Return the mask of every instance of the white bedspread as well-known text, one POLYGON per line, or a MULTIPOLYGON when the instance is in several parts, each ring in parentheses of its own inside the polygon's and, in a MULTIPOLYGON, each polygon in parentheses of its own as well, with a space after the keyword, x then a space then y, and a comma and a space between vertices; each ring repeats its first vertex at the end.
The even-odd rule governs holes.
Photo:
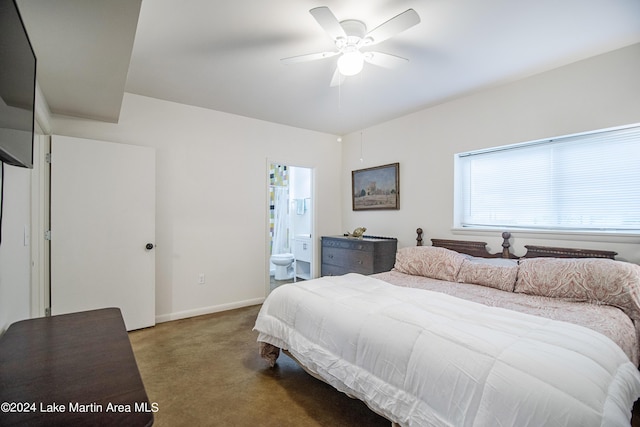
POLYGON ((258 341, 266 342, 287 350, 305 366, 336 388, 367 403, 374 411, 404 426, 629 426, 632 404, 640 395, 640 374, 621 349, 604 335, 580 326, 480 304, 431 291, 398 287, 373 278, 355 274, 329 277, 282 286, 273 291, 266 300, 256 320, 255 328, 259 333, 258 341))

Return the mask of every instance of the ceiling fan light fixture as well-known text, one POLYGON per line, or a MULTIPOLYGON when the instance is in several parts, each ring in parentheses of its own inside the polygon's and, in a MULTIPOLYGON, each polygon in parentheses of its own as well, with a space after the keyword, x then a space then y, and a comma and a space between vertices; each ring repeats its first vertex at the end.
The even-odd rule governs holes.
POLYGON ((345 76, 352 76, 356 75, 362 71, 364 63, 364 58, 362 52, 355 50, 357 51, 348 52, 344 53, 338 60, 337 65, 340 73, 345 76))
POLYGON ((344 78, 357 75, 362 71, 365 62, 378 66, 390 68, 398 63, 407 62, 408 59, 385 53, 367 51, 363 53, 360 49, 380 43, 420 23, 420 16, 412 9, 408 9, 369 31, 365 23, 359 20, 350 19, 339 21, 327 6, 321 6, 310 9, 310 13, 335 43, 336 50, 331 52, 320 52, 294 56, 281 59, 282 63, 288 64, 316 60, 335 56, 339 56, 336 69, 333 74, 331 82, 331 87, 340 85, 344 78))

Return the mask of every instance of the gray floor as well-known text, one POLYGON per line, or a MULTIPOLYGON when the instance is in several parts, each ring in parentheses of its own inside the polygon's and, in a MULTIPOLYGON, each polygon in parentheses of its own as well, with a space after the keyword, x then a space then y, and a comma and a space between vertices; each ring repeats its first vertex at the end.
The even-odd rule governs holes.
POLYGON ((306 373, 293 361, 282 353, 275 367, 270 369, 258 354, 257 333, 252 330, 260 305, 225 312, 159 324, 155 327, 131 332, 130 339, 150 401, 158 404, 159 411, 155 415, 155 426, 297 426, 390 426, 390 422, 369 410, 361 401, 352 399, 306 373))
MULTIPOLYGON (((270 276, 270 289, 271 291, 277 287, 284 284, 293 283, 294 279, 293 278, 285 280, 276 280, 274 276, 270 276)), ((304 279, 296 278, 296 281, 301 281, 304 279)))

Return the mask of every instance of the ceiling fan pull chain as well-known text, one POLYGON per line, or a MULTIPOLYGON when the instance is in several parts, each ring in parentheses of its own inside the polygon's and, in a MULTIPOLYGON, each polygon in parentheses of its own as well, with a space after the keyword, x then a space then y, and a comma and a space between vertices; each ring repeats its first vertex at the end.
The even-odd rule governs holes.
POLYGON ((338 109, 340 113, 342 111, 341 100, 341 80, 339 80, 338 83, 338 109))

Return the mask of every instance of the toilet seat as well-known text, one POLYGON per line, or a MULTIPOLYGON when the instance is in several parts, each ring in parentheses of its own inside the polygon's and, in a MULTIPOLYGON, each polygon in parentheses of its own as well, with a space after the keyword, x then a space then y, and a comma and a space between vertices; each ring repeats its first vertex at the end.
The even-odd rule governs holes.
POLYGON ((276 280, 286 280, 291 278, 295 276, 294 272, 289 270, 294 261, 294 255, 291 253, 283 253, 281 254, 276 254, 272 255, 270 260, 276 267, 274 276, 276 280))
POLYGON ((279 261, 283 262, 292 261, 294 257, 292 253, 285 253, 281 254, 275 254, 271 256, 271 260, 274 261, 279 261))

